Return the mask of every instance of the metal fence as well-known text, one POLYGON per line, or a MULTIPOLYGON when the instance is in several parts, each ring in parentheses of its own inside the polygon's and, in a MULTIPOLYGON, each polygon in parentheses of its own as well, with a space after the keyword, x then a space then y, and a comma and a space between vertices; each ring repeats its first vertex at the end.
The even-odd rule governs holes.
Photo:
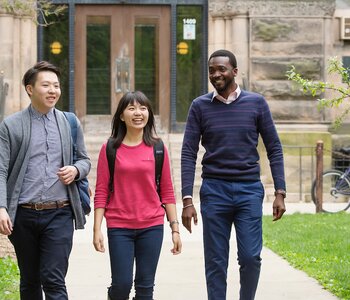
POLYGON ((332 152, 332 168, 335 169, 345 172, 348 167, 349 169, 350 163, 350 147, 344 147, 337 150, 333 151, 332 152))
MULTIPOLYGON (((285 165, 287 186, 288 194, 292 193, 297 196, 299 201, 311 201, 307 198, 311 195, 311 186, 316 177, 316 143, 315 146, 305 146, 283 145, 283 147, 285 154, 285 165)), ((336 169, 344 172, 350 165, 350 147, 346 147, 336 150, 323 149, 324 171, 328 169, 336 169)))
POLYGON ((286 177, 288 194, 298 194, 298 201, 304 201, 303 196, 304 195, 310 194, 312 181, 315 176, 315 162, 316 158, 315 147, 317 146, 303 146, 287 145, 283 145, 284 152, 289 153, 288 155, 285 155, 285 161, 286 177))
POLYGON ((2 70, 0 73, 0 122, 3 120, 5 111, 5 104, 6 98, 8 91, 8 83, 5 83, 4 80, 4 74, 2 70))

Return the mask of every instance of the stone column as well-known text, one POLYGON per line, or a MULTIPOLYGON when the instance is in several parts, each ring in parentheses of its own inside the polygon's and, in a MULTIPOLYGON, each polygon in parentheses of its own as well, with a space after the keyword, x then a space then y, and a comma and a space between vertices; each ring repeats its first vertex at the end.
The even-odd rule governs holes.
POLYGON ((7 115, 11 112, 14 105, 13 101, 14 95, 14 72, 13 68, 14 52, 13 46, 14 42, 14 36, 13 32, 14 24, 14 16, 7 14, 0 14, 0 50, 1 48, 0 57, 0 70, 4 72, 4 81, 9 84, 8 94, 7 94, 5 106, 5 115, 7 115))
POLYGON ((12 106, 10 108, 12 112, 18 111, 22 109, 21 102, 21 76, 20 72, 21 72, 20 64, 22 59, 21 54, 20 47, 21 43, 20 39, 21 31, 20 25, 21 19, 15 16, 14 19, 12 31, 13 39, 13 55, 12 59, 13 77, 12 87, 13 91, 13 99, 11 102, 12 106))
POLYGON ((27 107, 30 101, 21 83, 22 78, 25 71, 37 61, 37 45, 36 24, 28 17, 21 17, 4 13, 0 13, 0 49, 2 50, 0 53, 0 70, 4 71, 4 79, 9 85, 8 94, 6 98, 5 115, 6 116, 27 107))
POLYGON ((20 59, 18 69, 20 73, 19 76, 19 82, 20 86, 19 88, 20 94, 19 96, 21 100, 20 105, 20 110, 28 106, 30 102, 30 100, 21 82, 23 76, 27 69, 31 67, 36 62, 37 58, 37 30, 36 26, 34 22, 28 18, 21 18, 19 24, 20 32, 19 39, 20 43, 19 52, 20 59))
POLYGON ((226 45, 225 42, 226 32, 225 19, 222 17, 215 17, 214 20, 214 51, 220 49, 224 49, 226 45))
MULTIPOLYGON (((232 39, 231 45, 228 49, 232 51, 236 55, 238 67, 239 73, 238 71, 238 76, 237 80, 239 84, 243 85, 243 77, 248 84, 249 80, 249 63, 250 59, 249 48, 250 43, 249 42, 249 20, 247 15, 235 15, 232 19, 232 39)), ((248 88, 247 86, 244 88, 248 88)))
MULTIPOLYGON (((209 18, 209 26, 208 47, 208 56, 210 56, 213 52, 217 50, 226 48, 226 28, 225 19, 222 17, 211 17, 213 18, 209 18)), ((212 86, 208 80, 208 90, 212 92, 212 86)))
POLYGON ((231 46, 232 48, 232 34, 233 30, 232 25, 232 18, 231 16, 227 16, 223 19, 225 19, 225 45, 224 49, 232 51, 231 46))
MULTIPOLYGON (((323 70, 323 74, 324 81, 329 82, 337 82, 337 85, 341 85, 341 80, 340 76, 334 75, 329 75, 327 70, 329 63, 329 58, 335 56, 334 53, 333 43, 334 41, 334 31, 328 29, 332 28, 334 20, 332 18, 325 16, 323 20, 323 26, 322 30, 323 36, 323 62, 324 66, 323 70)), ((338 107, 333 107, 330 109, 323 109, 323 115, 324 121, 328 121, 333 122, 337 116, 341 115, 344 110, 347 109, 347 105, 341 105, 338 107)), ((329 90, 325 92, 325 98, 330 99, 334 97, 334 92, 329 90)), ((342 59, 342 54, 337 58, 341 61, 342 59)), ((347 121, 349 123, 349 117, 347 121)))

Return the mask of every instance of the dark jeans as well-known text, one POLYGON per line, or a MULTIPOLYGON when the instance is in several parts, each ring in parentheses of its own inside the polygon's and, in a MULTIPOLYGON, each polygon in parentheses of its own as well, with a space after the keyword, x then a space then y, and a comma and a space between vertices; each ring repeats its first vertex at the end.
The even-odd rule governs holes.
POLYGON ((13 233, 8 237, 14 246, 20 271, 20 292, 21 300, 42 300, 44 290, 46 300, 68 300, 65 282, 65 277, 67 272, 69 256, 72 248, 73 228, 73 215, 70 206, 64 208, 36 211, 31 209, 18 207, 13 233))
POLYGON ((233 223, 235 227, 238 252, 238 262, 240 266, 240 300, 254 300, 260 273, 261 260, 260 255, 262 247, 262 203, 264 195, 264 190, 260 181, 250 182, 229 182, 221 180, 211 179, 204 179, 200 191, 201 207, 201 211, 203 222, 203 233, 206 277, 208 296, 208 300, 222 300, 226 299, 227 280, 227 271, 229 258, 230 238, 233 223))
POLYGON ((111 300, 124 300, 129 299, 130 291, 132 287, 134 259, 136 264, 135 285, 136 296, 135 299, 140 300, 149 300, 153 299, 153 291, 155 276, 163 239, 163 225, 160 225, 147 228, 141 229, 108 228, 108 238, 110 258, 112 278, 112 282, 108 292, 109 296, 111 300))

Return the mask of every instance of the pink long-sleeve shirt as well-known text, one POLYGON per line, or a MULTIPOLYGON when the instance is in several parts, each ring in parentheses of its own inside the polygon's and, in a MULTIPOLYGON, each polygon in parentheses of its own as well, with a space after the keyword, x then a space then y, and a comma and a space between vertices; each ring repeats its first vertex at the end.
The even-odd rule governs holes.
POLYGON ((155 160, 152 146, 148 146, 143 142, 136 146, 129 146, 121 144, 117 151, 114 174, 114 190, 108 202, 109 184, 109 172, 106 151, 106 142, 102 145, 98 160, 96 186, 94 201, 94 208, 105 208, 105 217, 108 228, 119 228, 138 229, 163 224, 165 212, 161 204, 174 203, 176 202, 171 178, 169 156, 166 148, 164 145, 164 160, 160 185, 162 203, 160 200, 156 189, 155 176, 155 160))

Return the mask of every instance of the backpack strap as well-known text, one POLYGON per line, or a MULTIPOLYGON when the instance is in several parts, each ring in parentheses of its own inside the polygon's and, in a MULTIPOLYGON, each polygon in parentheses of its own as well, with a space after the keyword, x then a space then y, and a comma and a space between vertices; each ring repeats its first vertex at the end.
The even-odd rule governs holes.
MULTIPOLYGON (((155 180, 157 188, 157 192, 160 198, 160 183, 161 177, 164 158, 164 145, 162 140, 160 140, 153 146, 153 150, 155 159, 155 180)), ((110 175, 109 184, 109 192, 112 193, 114 189, 113 183, 114 179, 114 169, 115 165, 116 153, 117 149, 113 147, 115 142, 114 138, 110 137, 107 142, 106 149, 106 153, 108 164, 109 171, 110 175)))
POLYGON ((77 120, 75 114, 71 112, 67 112, 65 111, 63 112, 70 125, 72 141, 73 141, 73 162, 77 161, 76 160, 76 153, 77 135, 77 120))
POLYGON ((157 192, 161 200, 160 191, 160 183, 162 171, 163 164, 164 158, 164 145, 162 140, 160 138, 159 141, 155 144, 153 148, 154 152, 155 162, 155 180, 157 188, 157 192))
POLYGON ((115 140, 111 137, 110 137, 107 142, 106 149, 106 153, 108 164, 109 172, 110 176, 109 183, 109 190, 110 194, 113 192, 114 188, 113 184, 114 178, 114 169, 115 165, 116 153, 117 149, 115 147, 114 149, 114 144, 115 140))

